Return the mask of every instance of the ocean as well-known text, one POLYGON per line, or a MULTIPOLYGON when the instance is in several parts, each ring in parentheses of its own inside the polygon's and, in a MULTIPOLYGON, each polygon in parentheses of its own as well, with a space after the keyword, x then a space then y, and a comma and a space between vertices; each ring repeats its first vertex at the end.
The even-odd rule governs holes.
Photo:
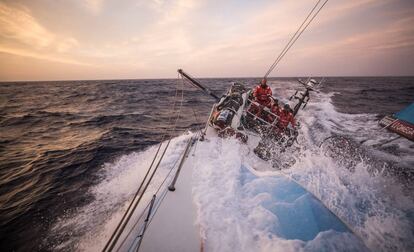
MULTIPOLYGON (((110 216, 117 213, 138 187, 139 181, 123 181, 129 185, 125 188, 109 187, 108 181, 117 180, 127 172, 141 171, 146 168, 139 165, 139 157, 147 155, 149 150, 159 143, 164 132, 170 127, 171 105, 176 94, 176 87, 183 88, 183 104, 176 131, 168 132, 168 136, 176 138, 190 131, 194 132, 204 126, 214 100, 189 85, 182 87, 178 79, 152 79, 148 80, 113 80, 26 82, 0 83, 0 251, 38 251, 59 250, 63 251, 82 250, 85 237, 93 240, 94 233, 100 230, 110 216)), ((339 201, 346 202, 333 207, 355 207, 352 213, 333 208, 353 225, 362 225, 358 234, 369 240, 369 247, 387 250, 412 248, 414 235, 414 143, 403 138, 382 145, 397 135, 382 129, 377 122, 382 116, 395 113, 414 101, 414 77, 326 77, 319 93, 312 93, 309 105, 298 114, 298 121, 302 124, 298 143, 308 147, 300 153, 304 164, 309 160, 306 150, 318 147, 328 136, 335 135, 346 137, 355 152, 362 153, 352 163, 337 157, 329 169, 340 169, 340 173, 325 172, 327 177, 340 183, 352 184, 354 192, 348 191, 345 199, 328 191, 338 189, 339 185, 329 185, 325 191, 311 183, 306 175, 314 168, 295 164, 288 172, 322 200, 329 208, 329 203, 339 201), (387 237, 383 239, 376 237, 375 228, 383 230, 387 237), (367 214, 355 221, 355 217, 362 208, 367 214), (389 225, 389 216, 402 222, 393 222, 396 226, 389 225), (376 218, 375 224, 366 222, 367 216, 376 218), (352 177, 363 169, 364 173, 352 177), (399 232, 412 230, 405 235, 399 232), (391 242, 398 243, 392 246, 386 246, 391 242)), ((296 89, 301 89, 295 78, 270 78, 269 83, 275 96, 286 102, 296 89)), ((255 78, 198 79, 218 95, 224 94, 231 81, 238 81, 252 88, 259 79, 255 78)), ((350 157, 352 153, 344 153, 343 157, 350 157)))

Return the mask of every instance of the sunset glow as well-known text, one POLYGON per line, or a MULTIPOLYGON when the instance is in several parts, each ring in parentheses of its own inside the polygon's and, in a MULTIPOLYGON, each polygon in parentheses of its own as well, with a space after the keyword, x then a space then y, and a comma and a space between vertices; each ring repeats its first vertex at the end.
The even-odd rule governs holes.
MULTIPOLYGON (((290 38, 314 4, 315 0, 277 1, 225 1, 179 0, 174 1, 158 0, 135 0, 113 1, 108 0, 38 1, 13 0, 0 2, 0 81, 19 80, 102 79, 139 78, 175 78, 177 68, 183 68, 199 77, 246 77, 263 75, 276 56, 290 38)), ((340 1, 331 0, 275 70, 271 76, 292 76, 315 75, 341 76, 414 75, 414 2, 410 0, 362 0, 340 1)))

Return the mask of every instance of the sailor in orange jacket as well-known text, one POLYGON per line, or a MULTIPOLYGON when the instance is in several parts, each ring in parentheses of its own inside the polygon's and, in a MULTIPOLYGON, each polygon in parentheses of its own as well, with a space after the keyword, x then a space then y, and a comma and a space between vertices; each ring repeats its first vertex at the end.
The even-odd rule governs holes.
POLYGON ((295 118, 294 117, 289 105, 287 104, 285 104, 283 109, 280 114, 279 119, 277 126, 278 126, 280 130, 285 131, 289 124, 290 122, 293 128, 297 127, 296 126, 295 118))
POLYGON ((254 89, 253 93, 253 97, 254 97, 256 102, 263 106, 270 107, 271 102, 272 92, 271 88, 267 85, 267 81, 266 79, 262 79, 261 83, 254 89))
POLYGON ((270 110, 271 114, 269 113, 267 117, 267 122, 271 123, 271 124, 280 117, 281 111, 281 109, 283 108, 279 107, 278 100, 276 98, 272 97, 272 101, 271 103, 270 110))
POLYGON ((272 92, 271 88, 267 85, 267 81, 266 79, 262 79, 260 85, 254 88, 253 92, 254 102, 258 103, 258 105, 254 103, 252 103, 250 109, 249 107, 249 112, 253 114, 258 117, 262 117, 262 112, 265 106, 270 108, 271 102, 272 92))

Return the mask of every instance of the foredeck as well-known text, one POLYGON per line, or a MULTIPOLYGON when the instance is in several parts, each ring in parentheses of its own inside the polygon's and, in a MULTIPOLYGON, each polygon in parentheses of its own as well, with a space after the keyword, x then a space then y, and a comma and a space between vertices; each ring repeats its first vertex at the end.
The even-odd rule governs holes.
POLYGON ((168 191, 163 201, 144 235, 140 249, 140 251, 146 252, 155 251, 153 252, 166 251, 201 251, 201 243, 199 227, 196 223, 196 207, 194 204, 192 196, 192 186, 191 182, 192 176, 192 157, 190 148, 190 153, 184 163, 175 186, 176 191, 168 191))

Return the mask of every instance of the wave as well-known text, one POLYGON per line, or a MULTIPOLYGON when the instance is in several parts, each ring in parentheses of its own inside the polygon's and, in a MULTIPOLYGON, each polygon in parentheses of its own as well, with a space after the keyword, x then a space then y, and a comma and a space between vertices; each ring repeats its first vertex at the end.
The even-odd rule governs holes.
MULTIPOLYGON (((275 197, 282 198, 286 192, 273 191, 274 184, 279 182, 273 175, 280 175, 280 171, 275 171, 270 168, 261 171, 262 176, 250 179, 244 170, 242 164, 248 160, 255 159, 254 154, 245 146, 233 139, 229 140, 215 139, 200 144, 198 148, 198 158, 194 165, 194 187, 193 192, 198 208, 198 221, 202 229, 205 250, 210 251, 328 251, 332 250, 339 251, 365 251, 364 245, 354 236, 349 233, 336 232, 335 230, 326 230, 301 239, 296 238, 302 234, 300 228, 295 230, 293 228, 287 232, 281 230, 289 230, 288 225, 297 227, 300 220, 294 220, 287 216, 290 211, 292 216, 299 215, 301 210, 295 208, 301 205, 301 198, 294 202, 273 201, 275 197), (276 209, 283 209, 279 214, 276 209)), ((312 228, 309 223, 303 228, 312 228)), ((267 166, 259 166, 263 169, 267 166)))
POLYGON ((35 125, 44 123, 48 123, 52 120, 58 120, 62 122, 78 119, 79 116, 71 113, 63 112, 52 112, 41 110, 31 113, 27 113, 23 115, 8 117, 4 117, 0 123, 0 127, 21 126, 27 124, 31 126, 35 126, 35 125))
MULTIPOLYGON (((376 133, 378 129, 375 114, 361 114, 351 115, 338 112, 332 104, 330 94, 318 94, 299 116, 301 123, 299 146, 289 154, 296 161, 287 169, 275 170, 269 166, 260 172, 269 175, 282 173, 294 179, 318 198, 332 211, 348 224, 370 249, 377 251, 408 251, 413 245, 414 236, 410 231, 413 224, 412 214, 413 200, 406 196, 401 185, 383 174, 384 162, 379 161, 373 162, 370 158, 371 153, 369 145, 382 140, 376 133), (347 136, 357 143, 360 139, 368 137, 373 139, 347 156, 346 150, 339 148, 342 157, 349 157, 350 160, 328 154, 325 148, 318 148, 324 139, 333 134, 347 136)), ((276 248, 288 251, 317 251, 323 248, 348 251, 351 245, 358 251, 358 243, 350 237, 339 235, 331 231, 322 233, 310 241, 289 240, 283 237, 265 235, 274 224, 273 217, 261 209, 255 199, 241 194, 243 190, 240 166, 244 159, 255 159, 247 146, 241 145, 235 140, 212 139, 198 146, 198 151, 205 152, 194 166, 194 196, 199 207, 198 219, 205 229, 203 235, 208 237, 209 242, 205 248, 214 251, 265 251, 276 248)), ((97 249, 101 248, 123 211, 155 151, 155 146, 144 151, 134 152, 104 166, 103 181, 89 190, 94 198, 92 203, 78 210, 76 214, 62 217, 52 228, 51 235, 55 243, 46 245, 58 249, 73 248, 78 250, 97 249), (57 242, 66 232, 71 232, 71 238, 62 243, 57 242)), ((165 174, 182 149, 184 141, 188 136, 184 135, 174 139, 171 153, 167 153, 166 162, 163 166, 161 174, 165 174)), ((120 127, 112 130, 127 137, 133 129, 120 127)), ((406 156, 407 162, 411 159, 406 156)))
MULTIPOLYGON (((350 225, 359 236, 365 240, 367 246, 374 251, 390 251, 394 250, 407 251, 413 246, 413 235, 410 231, 414 223, 412 216, 414 207, 413 199, 408 195, 404 193, 403 185, 394 179, 389 177, 386 169, 400 169, 392 166, 392 159, 379 158, 374 152, 381 152, 371 146, 386 137, 389 137, 389 133, 378 134, 379 127, 375 115, 371 114, 345 114, 337 112, 331 101, 332 94, 320 94, 317 101, 309 104, 307 113, 303 116, 304 122, 300 139, 302 146, 299 159, 286 173, 304 186, 313 193, 333 211, 350 225), (337 148, 336 154, 331 156, 325 148, 315 148, 315 143, 320 142, 331 134, 335 134, 348 137, 350 140, 344 143, 340 142, 333 148, 337 148), (358 144, 362 139, 371 139, 363 145, 358 144), (315 123, 322 127, 314 127, 315 123)), ((414 161, 409 155, 399 156, 400 164, 404 162, 412 165, 414 161)), ((400 149, 412 154, 412 150, 406 149, 406 140, 402 139, 398 144, 400 149)))
MULTIPOLYGON (((174 93, 175 80, 130 80, 124 81, 111 81, 48 83, 2 84, 5 105, 1 113, 0 125, 4 133, 0 141, 2 175, 12 176, 26 171, 34 183, 21 180, 0 189, 5 190, 21 189, 26 183, 31 185, 19 194, 30 201, 17 201, 29 210, 6 226, 8 230, 0 233, 8 242, 0 242, 11 250, 25 247, 29 250, 39 244, 38 239, 46 233, 50 223, 72 222, 75 235, 71 236, 70 228, 66 229, 52 230, 53 242, 58 248, 61 241, 71 243, 76 247, 86 248, 87 230, 91 230, 90 241, 94 241, 94 234, 105 228, 105 220, 114 216, 125 198, 118 199, 117 187, 112 187, 105 182, 119 180, 128 184, 127 175, 121 175, 121 169, 135 174, 133 167, 140 169, 141 161, 152 155, 150 149, 160 141, 160 133, 168 127, 171 97, 174 93), (107 192, 106 198, 93 190, 99 187, 102 192, 107 192), (104 200, 111 202, 116 206, 105 205, 104 200), (100 204, 104 204, 103 213, 99 212, 100 204), (81 231, 75 229, 79 220, 81 231), (61 216, 61 221, 55 222, 56 216, 61 216), (81 212, 89 207, 90 213, 81 212), (129 162, 119 162, 125 158, 129 162), (87 224, 89 217, 92 224, 87 224)), ((378 113, 387 114, 396 112, 408 102, 412 102, 412 86, 409 80, 394 84, 397 79, 379 78, 381 83, 366 79, 354 78, 341 79, 327 78, 326 89, 339 93, 334 97, 330 94, 315 94, 305 111, 299 113, 301 124, 300 146, 296 146, 290 155, 282 155, 288 162, 295 161, 286 172, 300 180, 324 200, 326 204, 339 209, 345 206, 351 209, 349 214, 342 213, 353 224, 352 201, 356 202, 354 211, 359 213, 355 219, 355 229, 376 247, 385 240, 371 238, 391 232, 388 242, 397 244, 403 250, 410 233, 405 236, 401 235, 410 221, 404 213, 412 204, 412 197, 407 197, 413 190, 413 144, 402 139, 374 148, 394 135, 385 131, 377 132, 381 128, 377 125, 378 113), (339 148, 337 153, 343 153, 347 158, 334 157, 324 146, 317 148, 325 138, 332 135, 343 136, 356 145, 355 152, 347 153, 345 148, 339 148), (378 84, 391 91, 384 94, 374 91, 381 99, 358 94, 361 88, 381 89, 378 84), (367 221, 370 217, 363 214, 365 210, 379 218, 378 222, 367 221), (384 214, 383 223, 392 222, 383 225, 380 217, 387 208, 391 213, 384 214), (392 225, 401 225, 402 231, 397 233, 392 225), (389 83, 405 91, 400 92, 390 88, 389 83), (396 99, 386 102, 390 94, 396 99), (359 187, 363 193, 368 195, 358 195, 359 187), (376 224, 380 231, 374 233, 376 224), (402 242, 396 241, 400 235, 402 242), (391 217, 401 216, 400 220, 391 217)), ((208 116, 212 100, 189 88, 185 91, 186 103, 196 110, 197 114, 208 116)), ((294 81, 270 80, 275 85, 274 94, 280 98, 288 97, 294 93, 294 81)), ((184 106, 178 129, 190 127, 197 128, 203 124, 194 124, 192 119, 193 111, 184 106)), ((218 94, 228 85, 229 79, 204 79, 205 83, 218 94)), ((254 85, 257 79, 241 80, 254 85)), ((269 172, 280 172, 269 168, 269 172)))
MULTIPOLYGON (((89 193, 93 196, 93 201, 89 204, 80 208, 74 213, 61 216, 59 220, 53 225, 47 238, 43 242, 42 247, 56 251, 62 250, 95 251, 101 250, 118 223, 149 166, 156 152, 157 146, 153 146, 141 151, 122 156, 115 161, 106 163, 103 167, 101 174, 102 181, 98 184, 90 188, 89 193)), ((178 160, 185 147, 187 141, 191 134, 185 134, 172 140, 158 171, 143 200, 144 203, 139 205, 145 206, 165 176, 178 160)), ((144 210, 140 208, 136 212, 144 210)))

